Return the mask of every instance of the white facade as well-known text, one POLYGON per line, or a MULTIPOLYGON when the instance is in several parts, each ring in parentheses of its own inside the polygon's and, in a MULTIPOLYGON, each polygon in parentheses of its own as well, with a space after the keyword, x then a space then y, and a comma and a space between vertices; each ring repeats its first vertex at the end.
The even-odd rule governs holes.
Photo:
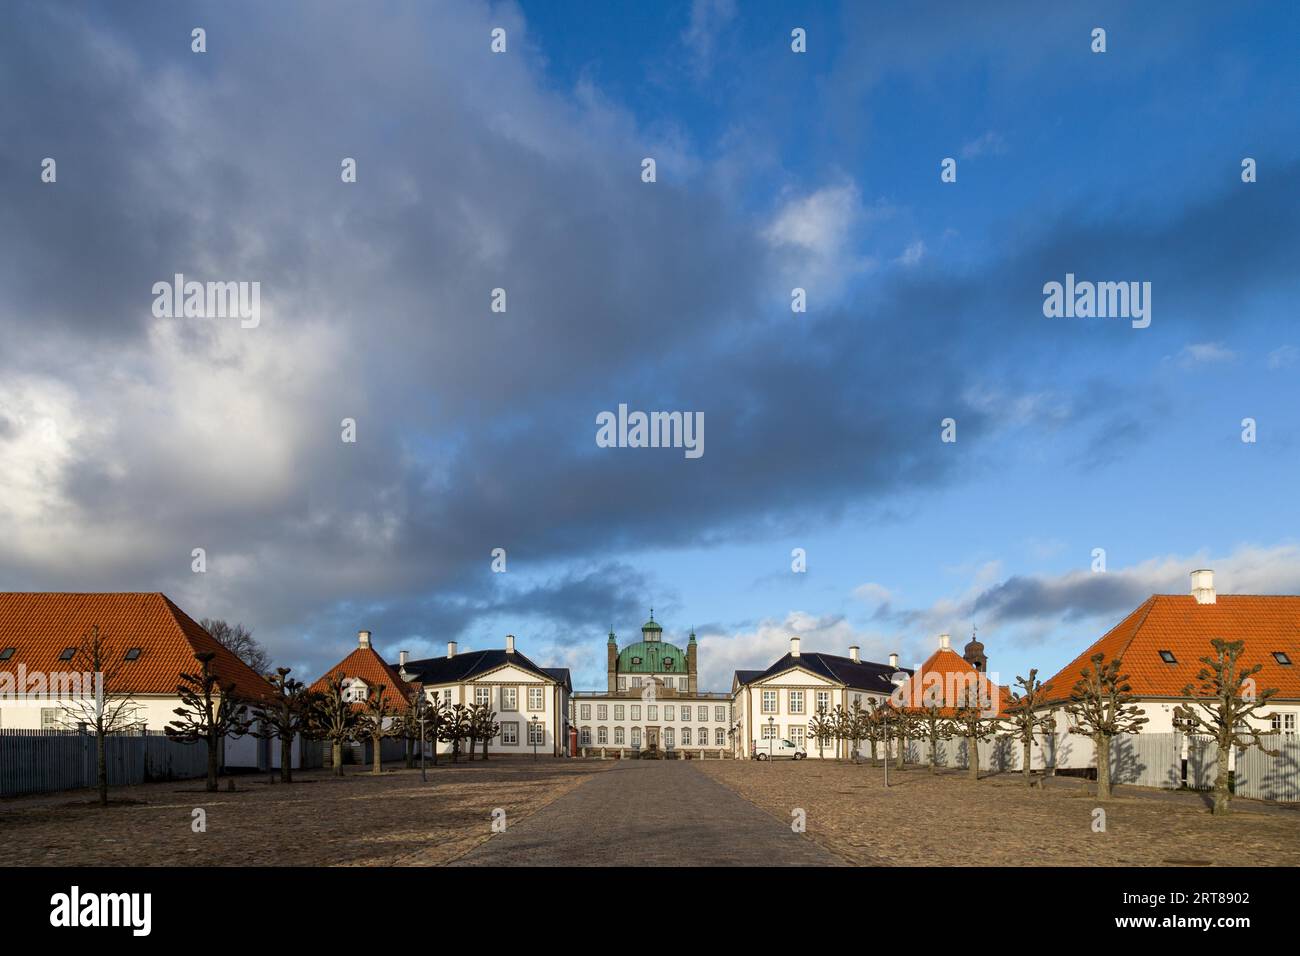
MULTIPOLYGON (((430 701, 441 701, 451 706, 486 704, 495 712, 502 731, 488 745, 488 754, 534 754, 564 756, 567 750, 567 712, 568 702, 566 689, 556 680, 542 677, 521 667, 505 663, 461 682, 424 685, 424 692, 430 701)), ((439 742, 439 753, 451 753, 452 744, 439 742)), ((464 741, 461 748, 467 749, 470 742, 464 741)), ((477 745, 481 753, 482 741, 477 745)))
POLYGON ((723 694, 674 695, 670 696, 582 693, 574 696, 571 707, 573 726, 577 728, 579 753, 596 754, 628 753, 650 750, 684 752, 707 757, 731 753, 732 700, 723 694))

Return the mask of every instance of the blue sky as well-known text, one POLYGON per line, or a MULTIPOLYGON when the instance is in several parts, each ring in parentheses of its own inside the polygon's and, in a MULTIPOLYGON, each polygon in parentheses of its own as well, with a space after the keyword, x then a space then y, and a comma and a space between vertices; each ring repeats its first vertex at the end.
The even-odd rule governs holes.
POLYGON ((705 683, 723 690, 733 668, 767 664, 796 632, 808 648, 922 660, 945 630, 960 644, 977 624, 995 672, 1054 671, 1152 592, 1185 592, 1194 567, 1215 567, 1221 591, 1300 593, 1296 508, 1300 151, 1294 4, 1042 5, 699 3, 382 4, 362 15, 342 5, 13 5, 0 46, 3 80, 26 91, 0 109, 0 211, 11 223, 0 273, 0 588, 165 590, 194 615, 243 620, 286 663, 316 676, 369 627, 383 653, 500 644, 509 631, 538 663, 571 666, 581 687, 599 686, 606 630, 631 638, 652 604, 671 637, 698 628, 705 683), (261 281, 268 312, 259 328, 153 319, 147 288, 175 273, 261 281), (704 412, 707 453, 594 447, 595 415, 618 406, 704 412), (1152 282, 1152 321, 1044 318, 1041 286, 1070 272, 1091 280, 1152 282), (510 291, 506 315, 485 310, 489 289, 510 291), (339 183, 341 156, 358 158, 358 183, 339 183), (358 444, 338 442, 341 417, 358 419, 358 444), (808 288, 808 314, 789 312, 793 286, 808 288), (44 156, 59 159, 58 183, 38 182, 44 156), (939 442, 940 419, 958 420, 957 443, 939 442), (507 548, 508 573, 491 573, 491 548, 507 548), (508 30, 508 53, 487 49, 495 26, 508 30), (208 29, 208 53, 190 51, 194 25, 208 29), (642 157, 656 157, 658 182, 639 181, 642 157), (791 28, 807 30, 808 53, 790 52, 791 28), (791 573, 791 548, 807 550, 808 573, 791 573), (1258 182, 1241 182, 1242 157, 1258 160, 1258 182), (939 182, 944 157, 957 159, 957 183, 939 182), (1107 52, 1090 52, 1092 28, 1107 29, 1107 52), (210 554, 203 576, 189 567, 196 546, 210 554), (1091 572, 1093 548, 1106 549, 1106 574, 1091 572), (1245 417, 1257 420, 1258 441, 1240 441, 1245 417))

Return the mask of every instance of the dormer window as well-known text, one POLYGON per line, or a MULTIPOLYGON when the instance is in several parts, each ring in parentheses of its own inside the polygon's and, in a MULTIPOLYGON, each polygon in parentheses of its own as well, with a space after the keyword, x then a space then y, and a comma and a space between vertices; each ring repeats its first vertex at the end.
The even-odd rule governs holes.
POLYGON ((61 661, 71 661, 76 653, 76 647, 66 647, 60 654, 58 659, 61 661))
POLYGON ((671 669, 673 665, 673 659, 670 657, 664 659, 664 665, 666 669, 671 669))
POLYGON ((7 661, 12 658, 17 648, 10 646, 12 647, 6 647, 0 650, 0 661, 7 661))
POLYGON ((1280 651, 1274 651, 1272 654, 1278 664, 1284 666, 1290 666, 1292 662, 1288 655, 1284 652, 1280 651))
POLYGON ((631 657, 631 663, 634 665, 640 665, 642 662, 642 658, 637 656, 631 657))
POLYGON ((127 649, 124 655, 124 661, 134 661, 140 658, 142 651, 141 647, 133 647, 127 649))
POLYGON ((1161 660, 1168 664, 1176 664, 1177 662, 1175 655, 1170 650, 1160 650, 1159 653, 1161 660))

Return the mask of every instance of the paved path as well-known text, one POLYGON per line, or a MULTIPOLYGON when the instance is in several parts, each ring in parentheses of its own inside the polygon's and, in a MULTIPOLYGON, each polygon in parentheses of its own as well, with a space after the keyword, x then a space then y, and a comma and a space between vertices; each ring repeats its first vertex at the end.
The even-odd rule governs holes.
POLYGON ((625 760, 488 840, 451 865, 460 866, 574 865, 714 866, 845 865, 843 861, 694 768, 692 762, 625 760))

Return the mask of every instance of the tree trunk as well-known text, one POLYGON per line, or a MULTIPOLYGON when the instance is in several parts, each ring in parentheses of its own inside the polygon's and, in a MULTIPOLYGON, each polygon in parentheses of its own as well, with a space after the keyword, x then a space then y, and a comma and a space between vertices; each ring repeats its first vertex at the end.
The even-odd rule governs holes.
POLYGON ((461 738, 457 737, 453 741, 452 762, 457 764, 461 748, 461 738))
POLYGON ((1217 749, 1217 766, 1212 811, 1212 815, 1225 815, 1231 812, 1230 806, 1231 796, 1229 785, 1229 748, 1225 743, 1220 742, 1217 749))
POLYGON ((871 742, 871 763, 872 767, 878 766, 878 741, 874 739, 871 742))
POLYGON ((372 757, 372 774, 382 774, 382 754, 381 750, 382 734, 372 735, 373 756, 372 757))
POLYGON ((280 778, 283 783, 292 783, 292 777, 291 771, 293 735, 282 735, 280 739, 281 747, 281 759, 280 778))
POLYGON ((1031 751, 1031 740, 1027 739, 1023 741, 1023 776, 1027 787, 1032 787, 1032 781, 1031 764, 1032 760, 1031 751))
POLYGON ((477 744, 477 737, 471 736, 469 739, 468 758, 471 762, 475 759, 475 755, 477 744))
POLYGON ((207 773, 206 788, 207 792, 218 792, 218 769, 219 763, 218 742, 209 738, 205 738, 207 745, 207 773))
POLYGON ((332 753, 333 775, 343 777, 342 743, 342 739, 332 739, 332 753))
POLYGON ((482 744, 482 758, 484 761, 488 760, 488 753, 489 739, 484 738, 482 744))
POLYGON ((896 741, 897 746, 896 767, 900 771, 904 769, 905 763, 905 739, 901 734, 896 741))
POLYGON ((930 772, 937 775, 937 736, 932 735, 930 739, 930 772))
POLYGON ((413 738, 408 734, 405 738, 405 767, 408 769, 413 769, 415 765, 415 750, 413 738))
POLYGON ((108 803, 108 793, 106 755, 106 741, 102 725, 96 725, 97 783, 99 804, 106 807, 108 803))
POLYGON ((968 772, 969 776, 972 781, 978 781, 979 777, 979 754, 978 739, 972 736, 968 738, 968 772))
POLYGON ((1111 795, 1109 751, 1110 753, 1110 738, 1105 735, 1097 735, 1095 739, 1097 770, 1097 797, 1101 800, 1110 799, 1111 795))

